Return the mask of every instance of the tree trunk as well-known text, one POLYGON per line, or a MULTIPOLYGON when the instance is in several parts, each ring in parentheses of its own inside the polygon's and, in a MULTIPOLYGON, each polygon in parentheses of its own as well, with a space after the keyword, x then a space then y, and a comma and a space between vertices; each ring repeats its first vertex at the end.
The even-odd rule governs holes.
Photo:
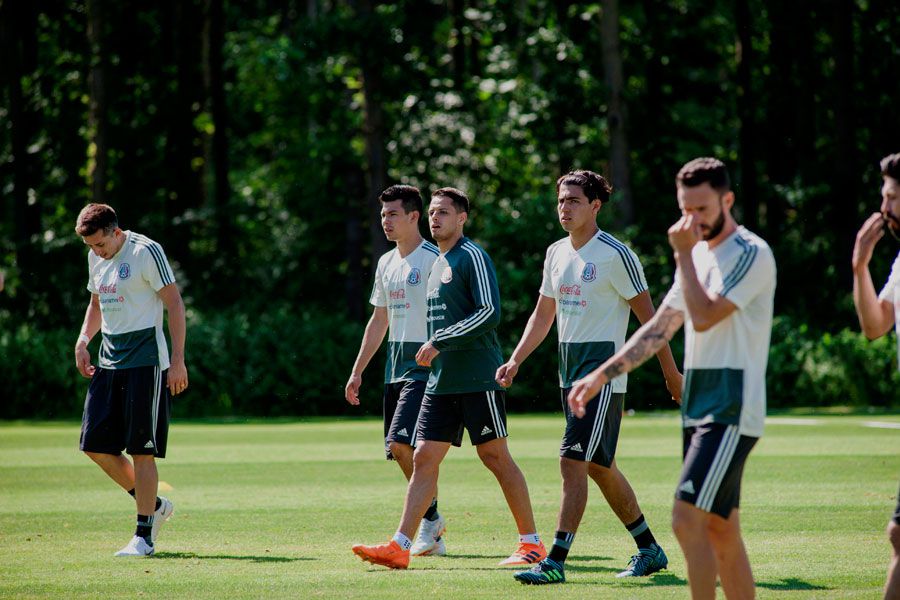
MULTIPOLYGON (((835 62, 834 83, 834 121, 835 131, 833 163, 831 173, 834 223, 837 227, 837 256, 850 257, 859 220, 853 199, 857 197, 859 177, 857 143, 855 129, 854 95, 855 91, 853 26, 855 17, 853 0, 835 0, 833 4, 832 22, 834 34, 834 56, 835 62)), ((851 273, 849 260, 836 260, 841 283, 849 284, 851 273)))
POLYGON ((617 0, 605 0, 601 1, 602 13, 600 21, 601 45, 604 69, 609 90, 609 97, 607 121, 610 134, 610 168, 611 182, 617 193, 617 201, 620 206, 618 213, 618 226, 628 225, 634 223, 634 214, 630 175, 629 154, 626 131, 627 115, 627 108, 623 98, 624 85, 622 59, 619 44, 619 17, 617 0))
MULTIPOLYGON (((38 130, 38 115, 33 104, 28 101, 31 91, 23 86, 23 81, 37 69, 37 16, 36 5, 28 2, 0 2, 0 29, 2 33, 3 75, 8 91, 8 118, 10 133, 12 168, 12 210, 14 227, 13 236, 16 263, 21 281, 37 281, 41 279, 39 249, 36 242, 41 231, 41 202, 35 191, 38 170, 33 155, 27 151, 38 130)), ((33 302, 35 286, 21 285, 14 301, 19 315, 34 316, 36 307, 33 302)))
MULTIPOLYGON (((388 244, 380 224, 380 204, 377 198, 387 185, 387 169, 385 153, 385 129, 382 105, 383 76, 379 59, 371 50, 378 42, 376 29, 365 28, 364 31, 371 32, 359 41, 359 59, 362 73, 364 101, 363 132, 365 139, 367 162, 367 178, 366 203, 371 246, 372 271, 379 257, 388 250, 388 244)), ((364 23, 372 23, 372 2, 368 0, 358 0, 355 4, 359 19, 364 23)))
POLYGON ((105 0, 87 0, 86 7, 88 20, 87 33, 90 49, 89 89, 90 93, 88 121, 89 139, 89 162, 87 172, 88 181, 91 189, 92 202, 106 203, 106 192, 108 184, 107 100, 106 95, 106 57, 108 53, 105 47, 105 0))
POLYGON ((224 267, 233 264, 234 244, 229 207, 230 196, 227 130, 228 125, 226 101, 224 87, 223 60, 222 52, 224 43, 225 26, 224 19, 224 0, 204 0, 203 58, 204 70, 204 84, 206 95, 206 109, 212 124, 212 132, 205 134, 205 157, 207 188, 207 197, 210 202, 215 225, 217 253, 217 266, 224 267))
POLYGON ((735 6, 737 35, 737 80, 738 84, 737 109, 741 125, 739 134, 740 154, 740 177, 739 202, 743 209, 743 222, 752 231, 758 231, 759 215, 759 202, 756 170, 755 165, 756 155, 754 110, 755 100, 752 87, 752 70, 753 58, 751 13, 748 0, 736 0, 735 6))

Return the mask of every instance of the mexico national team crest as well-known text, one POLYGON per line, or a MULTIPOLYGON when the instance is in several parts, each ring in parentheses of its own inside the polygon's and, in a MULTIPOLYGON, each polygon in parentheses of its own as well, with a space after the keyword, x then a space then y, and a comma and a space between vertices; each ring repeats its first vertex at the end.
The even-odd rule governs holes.
POLYGON ((127 279, 130 275, 130 265, 127 263, 121 263, 119 267, 118 274, 119 279, 127 279))
POLYGON ((420 269, 414 267, 411 270, 407 278, 407 283, 413 286, 418 285, 421 281, 421 274, 420 269))
POLYGON ((447 266, 441 274, 440 281, 445 284, 449 284, 452 280, 453 276, 451 267, 447 266))
POLYGON ((585 264, 584 268, 581 275, 582 280, 586 282, 590 282, 595 280, 597 275, 597 270, 595 264, 590 262, 585 264))

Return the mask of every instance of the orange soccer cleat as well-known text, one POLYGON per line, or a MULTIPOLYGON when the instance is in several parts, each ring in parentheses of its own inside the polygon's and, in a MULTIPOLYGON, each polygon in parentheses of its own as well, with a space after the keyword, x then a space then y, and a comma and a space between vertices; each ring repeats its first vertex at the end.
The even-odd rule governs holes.
POLYGON ((537 563, 547 557, 547 552, 544 544, 541 542, 537 544, 520 543, 516 551, 506 559, 498 563, 501 565, 525 565, 537 563))
POLYGON ((364 561, 394 569, 407 569, 410 559, 410 551, 402 549, 396 541, 392 540, 389 543, 371 546, 359 545, 354 545, 351 550, 364 561))

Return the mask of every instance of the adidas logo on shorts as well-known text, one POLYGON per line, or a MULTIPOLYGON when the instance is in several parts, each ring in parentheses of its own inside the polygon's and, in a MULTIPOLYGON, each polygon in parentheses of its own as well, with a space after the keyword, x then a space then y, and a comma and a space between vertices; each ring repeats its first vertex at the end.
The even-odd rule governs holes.
POLYGON ((680 487, 679 485, 678 491, 684 492, 690 494, 696 494, 693 484, 692 480, 686 480, 680 487))
POLYGON ((579 442, 569 448, 570 451, 579 452, 583 452, 583 450, 579 442))
POLYGON ((148 441, 144 446, 144 448, 154 448, 154 445, 152 441, 148 441))
POLYGON ((406 436, 407 438, 409 434, 408 433, 406 429, 407 428, 402 428, 401 430, 397 432, 397 435, 402 436, 406 436))
POLYGON ((481 434, 482 435, 486 435, 494 432, 488 427, 486 426, 482 429, 481 434))

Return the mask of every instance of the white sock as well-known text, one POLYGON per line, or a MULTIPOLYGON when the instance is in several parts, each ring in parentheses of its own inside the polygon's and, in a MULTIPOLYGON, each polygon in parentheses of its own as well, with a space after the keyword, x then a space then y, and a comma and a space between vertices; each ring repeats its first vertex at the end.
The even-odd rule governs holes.
POLYGON ((398 531, 394 535, 392 539, 398 543, 403 550, 409 550, 412 545, 412 541, 405 535, 398 531))
POLYGON ((531 534, 527 534, 519 536, 520 543, 524 543, 537 545, 540 544, 540 539, 538 533, 533 533, 531 534))

